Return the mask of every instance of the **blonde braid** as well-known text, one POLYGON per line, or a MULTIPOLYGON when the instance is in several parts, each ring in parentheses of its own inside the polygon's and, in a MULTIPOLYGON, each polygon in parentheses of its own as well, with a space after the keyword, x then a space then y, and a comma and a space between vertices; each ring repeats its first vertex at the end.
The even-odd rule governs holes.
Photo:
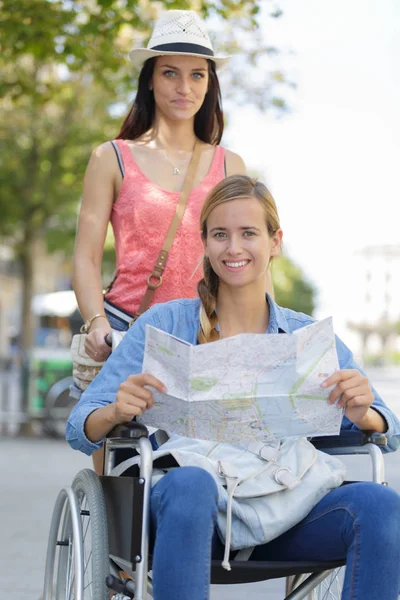
POLYGON ((218 321, 217 315, 215 310, 218 288, 218 277, 213 270, 208 258, 204 256, 203 264, 204 278, 199 281, 198 286, 198 294, 202 303, 200 311, 200 326, 198 334, 198 340, 200 344, 218 340, 220 336, 219 332, 216 328, 218 321))

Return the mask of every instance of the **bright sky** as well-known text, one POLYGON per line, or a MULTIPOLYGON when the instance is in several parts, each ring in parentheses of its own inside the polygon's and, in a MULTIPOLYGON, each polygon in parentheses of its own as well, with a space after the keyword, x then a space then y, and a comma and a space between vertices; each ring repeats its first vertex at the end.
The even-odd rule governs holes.
POLYGON ((333 315, 336 331, 351 343, 344 324, 348 318, 355 318, 365 289, 359 290, 362 277, 353 271, 360 268, 353 255, 356 250, 371 244, 400 243, 399 195, 400 171, 400 2, 396 0, 284 0, 279 3, 285 14, 278 20, 266 20, 267 41, 281 48, 292 49, 296 55, 281 62, 298 84, 292 112, 279 120, 258 113, 253 109, 240 109, 230 113, 230 126, 224 141, 227 146, 242 155, 248 168, 257 170, 268 184, 277 202, 284 232, 284 243, 289 254, 302 268, 319 289, 317 317, 333 315))

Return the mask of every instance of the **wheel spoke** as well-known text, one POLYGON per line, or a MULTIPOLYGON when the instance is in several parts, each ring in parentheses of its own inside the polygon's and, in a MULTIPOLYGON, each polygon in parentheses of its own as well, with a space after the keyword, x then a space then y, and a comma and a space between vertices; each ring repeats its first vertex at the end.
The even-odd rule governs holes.
POLYGON ((86 536, 89 529, 90 523, 90 517, 87 517, 86 519, 86 523, 82 523, 85 525, 85 530, 83 532, 83 542, 85 542, 86 536))
POLYGON ((72 600, 74 596, 74 578, 75 580, 74 574, 74 570, 72 569, 69 573, 67 589, 67 598, 68 600, 72 600))
POLYGON ((317 600, 340 600, 342 587, 341 582, 341 578, 340 576, 342 569, 337 569, 326 578, 318 587, 315 591, 317 600))
POLYGON ((90 552, 89 556, 87 558, 84 569, 85 572, 85 574, 90 564, 90 561, 92 557, 92 552, 90 552))
POLYGON ((92 598, 92 572, 91 568, 92 550, 90 536, 90 511, 86 495, 82 496, 81 509, 81 517, 83 534, 84 556, 84 594, 86 598, 86 591, 89 591, 90 598, 92 598), (89 553, 87 552, 89 547, 89 553))
POLYGON ((74 573, 73 550, 73 541, 72 536, 69 536, 68 552, 67 565, 67 570, 66 574, 67 578, 66 585, 66 590, 67 598, 68 600, 72 599, 71 592, 73 589, 74 577, 74 573))

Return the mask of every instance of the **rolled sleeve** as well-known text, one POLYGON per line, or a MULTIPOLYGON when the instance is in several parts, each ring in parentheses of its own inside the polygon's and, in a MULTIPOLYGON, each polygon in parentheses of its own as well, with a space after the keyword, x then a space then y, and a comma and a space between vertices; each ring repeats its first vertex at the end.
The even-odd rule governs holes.
POLYGON ((144 353, 145 333, 145 327, 147 323, 158 328, 159 323, 152 313, 152 308, 136 321, 128 331, 121 342, 103 366, 100 372, 89 386, 73 409, 68 420, 66 428, 66 439, 70 446, 89 455, 102 446, 102 441, 93 442, 88 439, 85 433, 85 422, 89 415, 96 410, 115 401, 119 387, 129 376, 141 373, 144 353))
POLYGON ((86 411, 78 411, 73 420, 74 421, 68 420, 66 427, 66 440, 74 450, 78 450, 90 456, 95 451, 101 448, 102 442, 95 443, 90 441, 86 436, 84 426, 86 419, 92 411, 97 409, 93 409, 88 413, 86 415, 86 411))
POLYGON ((387 439, 387 444, 385 448, 384 446, 384 451, 389 452, 395 451, 399 448, 400 442, 400 422, 398 418, 381 400, 381 403, 375 402, 370 407, 379 412, 386 422, 388 427, 385 435, 387 439))

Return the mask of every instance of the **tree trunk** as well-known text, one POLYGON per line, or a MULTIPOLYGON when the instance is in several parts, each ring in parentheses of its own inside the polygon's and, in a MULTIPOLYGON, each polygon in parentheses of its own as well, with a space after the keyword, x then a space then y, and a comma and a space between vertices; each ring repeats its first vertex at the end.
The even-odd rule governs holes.
POLYGON ((22 303, 21 326, 21 363, 22 367, 21 376, 21 411, 24 415, 26 420, 21 424, 20 431, 20 435, 32 435, 32 430, 29 413, 30 403, 30 386, 31 376, 32 354, 34 338, 34 321, 31 309, 31 303, 33 294, 34 278, 34 237, 30 229, 26 227, 23 245, 20 254, 20 259, 22 270, 22 303))

